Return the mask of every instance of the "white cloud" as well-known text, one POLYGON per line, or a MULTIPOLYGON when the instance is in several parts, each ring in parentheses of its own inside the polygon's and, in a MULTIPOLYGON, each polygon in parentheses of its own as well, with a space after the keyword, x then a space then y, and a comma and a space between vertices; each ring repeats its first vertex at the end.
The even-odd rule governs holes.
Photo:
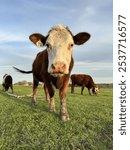
POLYGON ((0 42, 1 44, 9 42, 13 42, 17 41, 17 42, 21 41, 22 42, 27 40, 24 35, 23 35, 20 33, 13 33, 6 31, 0 31, 0 42))
POLYGON ((95 80, 96 82, 101 83, 112 83, 112 78, 113 64, 111 63, 106 63, 96 62, 98 63, 90 62, 92 63, 86 62, 82 62, 82 61, 80 62, 76 62, 72 71, 72 75, 73 73, 75 74, 79 74, 77 73, 84 74, 88 74, 92 76, 95 80))

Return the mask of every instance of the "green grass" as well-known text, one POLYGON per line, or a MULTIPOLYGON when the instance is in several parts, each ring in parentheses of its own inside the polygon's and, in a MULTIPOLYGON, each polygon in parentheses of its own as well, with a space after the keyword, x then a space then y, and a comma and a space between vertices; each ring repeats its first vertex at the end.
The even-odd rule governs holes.
MULTIPOLYGON (((75 94, 71 94, 69 88, 67 95, 67 104, 70 117, 70 121, 66 122, 62 122, 59 118, 59 102, 58 91, 56 91, 55 99, 56 101, 56 113, 50 113, 48 105, 45 100, 45 96, 43 91, 41 87, 39 87, 38 95, 43 96, 43 99, 39 98, 37 100, 37 106, 31 106, 31 98, 29 97, 18 99, 14 97, 11 97, 1 91, 0 92, 0 150, 112 150, 112 132, 113 128, 112 117, 112 88, 106 88, 100 89, 100 93, 99 96, 89 96, 87 90, 84 91, 84 96, 80 95, 80 88, 75 88, 75 94)), ((32 87, 14 86, 14 90, 17 95, 31 94, 32 90, 32 87)), ((1 85, 0 89, 2 89, 1 85)))

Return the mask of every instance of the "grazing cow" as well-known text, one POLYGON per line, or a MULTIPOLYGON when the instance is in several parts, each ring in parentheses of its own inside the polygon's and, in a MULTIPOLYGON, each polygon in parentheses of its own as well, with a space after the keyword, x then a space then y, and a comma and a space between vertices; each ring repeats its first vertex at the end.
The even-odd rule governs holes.
POLYGON ((6 74, 3 76, 3 80, 2 83, 3 89, 5 92, 9 90, 9 86, 11 89, 13 94, 13 80, 11 76, 11 75, 6 74))
POLYGON ((36 94, 37 88, 39 81, 44 82, 47 90, 49 94, 50 100, 49 104, 50 106, 50 112, 55 112, 54 90, 54 86, 59 89, 60 105, 60 116, 63 121, 65 121, 69 120, 69 117, 66 104, 66 94, 69 81, 70 74, 73 67, 74 62, 72 56, 72 54, 73 44, 80 45, 84 43, 90 38, 90 34, 89 34, 85 32, 78 33, 78 34, 74 36, 68 28, 61 25, 57 25, 49 31, 47 36, 44 36, 38 33, 34 33, 29 37, 30 39, 35 45, 40 46, 46 46, 47 48, 41 52, 38 53, 33 63, 32 70, 33 71, 23 71, 16 68, 14 68, 23 73, 33 73, 33 94, 32 103, 35 104, 36 100, 36 94))
POLYGON ((80 74, 72 74, 71 77, 72 84, 71 87, 71 93, 74 93, 74 86, 77 85, 83 87, 81 88, 81 92, 82 96, 83 94, 84 87, 88 88, 89 95, 91 95, 90 89, 92 89, 93 94, 96 95, 97 95, 98 91, 99 91, 98 88, 94 82, 91 76, 90 75, 80 74))

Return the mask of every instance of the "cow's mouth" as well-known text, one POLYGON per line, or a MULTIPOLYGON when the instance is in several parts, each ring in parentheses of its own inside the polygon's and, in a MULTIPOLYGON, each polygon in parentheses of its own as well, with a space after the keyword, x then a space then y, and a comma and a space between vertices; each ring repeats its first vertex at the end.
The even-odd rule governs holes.
POLYGON ((60 73, 52 73, 51 75, 55 77, 61 77, 66 74, 60 73))

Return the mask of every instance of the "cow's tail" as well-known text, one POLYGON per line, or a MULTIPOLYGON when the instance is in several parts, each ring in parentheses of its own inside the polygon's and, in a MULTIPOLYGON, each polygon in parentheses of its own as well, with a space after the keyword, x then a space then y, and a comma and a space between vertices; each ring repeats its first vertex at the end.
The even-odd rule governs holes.
POLYGON ((13 66, 14 69, 19 72, 22 73, 29 74, 33 72, 31 71, 27 71, 21 70, 13 66))

